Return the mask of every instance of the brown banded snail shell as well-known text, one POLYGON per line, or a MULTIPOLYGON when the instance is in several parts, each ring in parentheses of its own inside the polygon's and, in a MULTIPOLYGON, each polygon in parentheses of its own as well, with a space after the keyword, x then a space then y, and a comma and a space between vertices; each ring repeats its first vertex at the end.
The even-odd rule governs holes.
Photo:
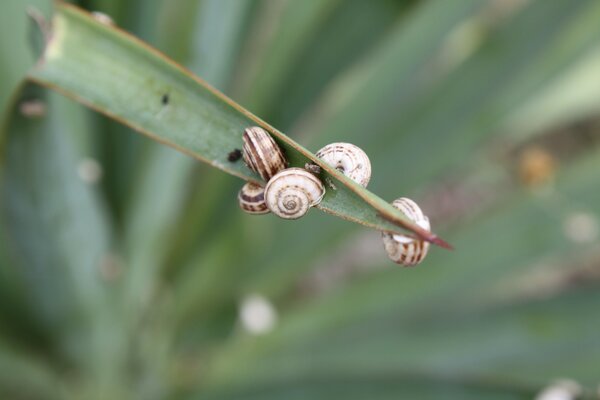
POLYGON ((297 219, 306 214, 311 207, 319 204, 325 193, 325 188, 319 179, 309 172, 301 168, 290 168, 277 173, 267 184, 265 188, 265 199, 268 209, 279 217, 286 219, 297 219))
POLYGON ((360 185, 366 187, 369 182, 371 174, 371 164, 369 158, 363 150, 353 144, 347 143, 333 143, 324 147, 317 152, 316 156, 320 158, 328 164, 337 169, 345 175, 360 185))
POLYGON ((267 131, 259 127, 251 127, 245 129, 243 133, 243 158, 248 168, 257 173, 266 181, 270 179, 277 173, 287 167, 288 163, 281 149, 267 131))
POLYGON ((250 214, 264 214, 269 213, 269 209, 267 207, 264 196, 264 188, 254 183, 247 182, 238 193, 238 199, 240 208, 244 211, 250 214))
MULTIPOLYGON (((382 232, 382 238, 385 249, 390 259, 395 262, 407 266, 413 266, 419 264, 427 255, 430 243, 426 241, 403 235, 382 232)), ((403 212, 408 218, 424 229, 430 231, 430 224, 429 220, 423 213, 419 207, 413 200, 406 198, 398 198, 391 204, 396 208, 403 212)))

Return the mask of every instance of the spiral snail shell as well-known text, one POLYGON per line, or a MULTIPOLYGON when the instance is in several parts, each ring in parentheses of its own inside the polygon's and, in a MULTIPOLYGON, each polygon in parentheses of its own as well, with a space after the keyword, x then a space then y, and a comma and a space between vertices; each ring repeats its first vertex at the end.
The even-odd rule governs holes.
POLYGON ((363 150, 353 144, 347 143, 332 143, 317 151, 316 156, 335 168, 360 185, 366 187, 369 182, 371 174, 371 164, 369 158, 363 150))
POLYGON ((266 181, 270 179, 277 173, 287 167, 288 163, 282 151, 267 131, 259 127, 251 127, 245 129, 243 133, 243 158, 248 168, 257 173, 266 181))
POLYGON ((242 187, 238 193, 238 199, 240 208, 244 211, 250 214, 264 214, 269 213, 269 209, 267 207, 264 196, 264 188, 256 184, 248 182, 242 187))
POLYGON ((267 184, 265 188, 265 199, 268 209, 279 217, 286 219, 297 219, 306 214, 311 207, 319 204, 325 193, 325 188, 318 178, 306 170, 299 168, 290 168, 277 173, 267 184))
MULTIPOLYGON (((418 264, 426 257, 430 244, 428 242, 403 235, 393 234, 382 232, 382 238, 384 247, 390 259, 395 262, 407 266, 413 266, 418 264)), ((430 222, 419 207, 413 200, 401 197, 392 202, 393 206, 401 211, 410 219, 424 229, 430 231, 430 222)))

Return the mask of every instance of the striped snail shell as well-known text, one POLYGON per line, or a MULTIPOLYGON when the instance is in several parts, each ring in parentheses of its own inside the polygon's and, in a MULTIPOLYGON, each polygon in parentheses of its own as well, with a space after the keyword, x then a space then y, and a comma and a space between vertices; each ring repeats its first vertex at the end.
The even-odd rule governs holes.
POLYGON ((327 163, 341 172, 346 176, 353 180, 361 186, 366 187, 369 182, 371 174, 371 164, 369 158, 363 150, 353 144, 347 143, 333 143, 324 147, 317 152, 316 156, 320 158, 327 163))
POLYGON ((319 204, 325 193, 325 188, 319 179, 309 172, 301 168, 290 168, 277 173, 267 184, 265 188, 265 199, 268 209, 279 217, 286 219, 297 219, 306 214, 311 207, 319 204))
POLYGON ((269 213, 265 200, 264 195, 264 188, 256 184, 248 182, 240 190, 238 194, 238 199, 240 208, 244 211, 250 214, 264 214, 269 213))
MULTIPOLYGON (((393 234, 382 232, 382 238, 385 249, 390 259, 395 262, 407 266, 413 266, 419 264, 427 255, 430 243, 426 241, 413 238, 405 235, 393 234)), ((406 198, 398 198, 391 204, 396 208, 403 212, 408 218, 424 229, 430 231, 430 224, 429 220, 423 213, 419 207, 413 200, 406 198)))
POLYGON ((275 142, 268 132, 259 127, 251 127, 245 129, 243 135, 243 158, 248 168, 257 173, 266 181, 270 179, 277 173, 287 167, 288 163, 280 147, 275 142))

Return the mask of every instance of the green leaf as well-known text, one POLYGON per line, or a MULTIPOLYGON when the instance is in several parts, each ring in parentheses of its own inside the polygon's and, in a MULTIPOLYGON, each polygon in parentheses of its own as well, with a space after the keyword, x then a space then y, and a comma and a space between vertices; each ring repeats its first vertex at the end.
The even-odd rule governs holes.
POLYGON ((367 316, 351 325, 298 345, 290 345, 257 361, 263 370, 254 369, 251 380, 277 381, 282 378, 310 373, 334 374, 338 371, 373 373, 377 371, 420 371, 428 375, 507 382, 521 382, 532 387, 541 387, 559 376, 567 376, 593 388, 598 376, 589 368, 600 355, 598 338, 594 328, 600 321, 593 309, 598 306, 597 284, 576 287, 547 298, 531 298, 491 305, 470 305, 458 311, 446 311, 435 314, 399 313, 392 310, 367 316), (362 338, 359 346, 355 346, 357 338, 362 338))
POLYGON ((426 376, 405 374, 385 371, 375 371, 370 373, 341 373, 316 376, 312 375, 286 379, 276 383, 266 384, 257 384, 245 389, 234 389, 230 388, 212 393, 197 396, 192 398, 204 400, 226 400, 230 399, 263 400, 283 400, 320 399, 327 400, 337 398, 349 400, 372 399, 382 400, 405 399, 479 399, 506 400, 531 399, 535 391, 527 387, 514 387, 493 382, 477 381, 463 381, 434 376, 426 376))
POLYGON ((122 378, 117 366, 122 360, 124 339, 117 301, 117 288, 111 284, 112 269, 121 267, 110 264, 114 250, 112 227, 98 194, 91 183, 86 182, 81 168, 83 159, 70 139, 82 128, 78 114, 88 111, 56 94, 46 96, 44 88, 28 84, 24 89, 9 116, 4 133, 7 141, 1 188, 2 221, 11 239, 11 248, 18 271, 19 284, 28 303, 25 308, 31 315, 24 315, 24 320, 34 317, 35 324, 28 326, 43 330, 38 334, 47 339, 58 339, 54 349, 46 350, 62 362, 76 362, 83 367, 81 373, 95 375, 106 390, 122 378), (20 106, 27 101, 40 101, 46 108, 44 115, 30 116, 20 112, 20 106))
MULTIPOLYGON (((349 65, 372 55, 372 51, 404 17, 404 10, 413 8, 414 1, 385 1, 372 2, 367 5, 362 0, 306 0, 299 2, 291 1, 286 3, 274 27, 263 24, 263 18, 257 18, 255 30, 269 32, 271 39, 259 53, 249 51, 252 57, 248 57, 251 69, 256 71, 241 98, 250 110, 260 115, 265 115, 274 124, 288 129, 304 113, 306 118, 320 114, 319 96, 335 78, 342 74, 349 65)), ((290 135, 295 139, 312 136, 316 132, 307 132, 298 125, 290 135)), ((248 47, 255 48, 257 44, 250 43, 248 47)))
POLYGON ((35 55, 30 45, 36 38, 33 32, 35 28, 26 13, 32 6, 42 15, 50 14, 51 6, 51 0, 9 0, 2 3, 2 24, 0 24, 0 57, 3 61, 0 65, 0 114, 4 113, 5 108, 10 105, 10 97, 21 81, 35 62, 35 55))
POLYGON ((449 3, 425 2, 407 25, 398 27, 384 48, 356 72, 354 85, 341 82, 329 96, 337 99, 338 107, 326 118, 314 127, 320 141, 335 141, 344 136, 354 143, 364 143, 363 148, 373 155, 373 170, 382 171, 371 184, 387 196, 394 196, 397 190, 390 184, 390 170, 411 171, 402 177, 401 183, 405 189, 414 189, 443 175, 467 162, 486 139, 505 132, 505 122, 525 104, 539 95, 544 86, 580 60, 581 55, 597 46, 600 35, 600 26, 596 22, 600 15, 600 4, 592 0, 574 2, 563 0, 549 2, 541 0, 529 2, 509 16, 499 27, 487 26, 483 16, 475 15, 461 22, 480 27, 470 34, 480 42, 462 63, 446 65, 440 60, 439 71, 426 68, 442 56, 439 52, 456 50, 436 36, 451 18, 438 19, 440 11, 462 18, 469 9, 490 7, 492 3, 461 1, 459 7, 449 3), (378 134, 365 138, 362 132, 377 130, 378 134), (430 20, 439 20, 445 23, 431 27, 430 20), (531 28, 539 20, 544 20, 543 27, 531 28))
MULTIPOLYGON (((400 123, 393 127, 395 135, 382 139, 378 130, 378 117, 410 115, 410 110, 403 108, 405 102, 420 98, 414 93, 434 79, 428 68, 438 58, 446 40, 459 27, 476 16, 487 3, 475 0, 453 2, 426 1, 415 4, 406 15, 399 14, 392 25, 388 18, 374 17, 385 11, 386 4, 381 2, 366 11, 363 2, 343 2, 330 19, 323 18, 325 26, 318 29, 326 31, 332 29, 347 30, 347 26, 356 25, 366 12, 375 14, 371 23, 379 27, 369 29, 368 35, 373 35, 383 26, 388 27, 356 61, 338 72, 333 82, 324 88, 324 95, 309 108, 292 129, 292 133, 313 143, 323 144, 336 141, 347 141, 357 144, 367 151, 374 166, 382 160, 391 162, 387 167, 375 167, 371 182, 392 198, 403 196, 413 197, 414 177, 447 150, 437 144, 437 139, 424 142, 429 156, 401 168, 397 165, 406 157, 413 157, 413 151, 397 141, 405 127, 400 123), (334 115, 329 115, 330 102, 337 104, 334 115), (385 153, 372 145, 383 142, 385 153)), ((243 218, 250 232, 258 231, 269 245, 260 247, 259 242, 244 255, 245 262, 251 264, 242 279, 243 291, 258 291, 272 297, 281 296, 295 285, 298 276, 314 266, 314 258, 330 254, 333 249, 355 232, 345 224, 332 222, 323 225, 322 219, 314 219, 309 216, 293 226, 267 226, 271 220, 243 218), (266 227, 278 233, 265 236, 266 227), (285 252, 273 251, 282 248, 285 252)), ((322 52, 338 47, 357 46, 340 40, 341 35, 319 36, 315 39, 317 48, 326 40, 334 42, 322 52)), ((281 107, 287 107, 287 83, 298 80, 299 71, 291 70, 283 86, 282 95, 277 100, 281 107)), ((317 54, 309 53, 308 60, 302 61, 302 66, 319 63, 311 58, 324 59, 317 54)), ((456 154, 456 163, 471 159, 471 154, 456 154)), ((304 83, 305 78, 300 85, 310 90, 313 81, 304 83)), ((422 131, 408 131, 410 135, 419 138, 422 131)), ((243 241, 251 241, 255 234, 249 233, 243 241)), ((380 243, 375 242, 376 249, 383 255, 380 243)), ((303 1, 294 7, 309 7, 303 1)), ((460 143, 461 137, 457 134, 453 139, 460 143)), ((270 57, 265 57, 264 64, 270 63, 270 57)), ((286 33, 277 33, 273 35, 278 38, 286 33)), ((434 97, 443 97, 437 91, 434 97)), ((441 169, 448 171, 448 164, 441 169)))
POLYGON ((59 5, 53 19, 53 35, 39 64, 30 74, 31 79, 70 96, 92 108, 116 119, 156 140, 164 143, 224 171, 249 181, 258 181, 257 175, 248 170, 241 162, 233 163, 227 161, 227 153, 241 146, 241 132, 248 126, 259 125, 268 130, 285 151, 292 166, 302 166, 311 160, 323 168, 322 178, 333 182, 336 188, 328 191, 318 208, 337 216, 379 230, 401 233, 399 226, 442 246, 445 242, 411 222, 401 213, 385 201, 359 186, 317 158, 310 152, 248 112, 142 43, 111 27, 103 25, 79 10, 65 5, 59 5))
MULTIPOLYGON (((266 33, 262 19, 257 19, 253 28, 256 36, 269 35, 269 42, 258 49, 262 52, 257 56, 254 51, 243 66, 248 77, 248 88, 244 89, 252 110, 258 113, 264 113, 274 111, 269 103, 274 101, 276 92, 284 87, 283 83, 295 64, 305 65, 299 58, 306 45, 317 35, 318 30, 339 8, 340 0, 307 0, 302 2, 289 1, 277 3, 273 2, 266 3, 265 8, 271 13, 277 12, 282 14, 279 18, 269 20, 277 26, 267 26, 266 33)), ((254 48, 259 47, 251 41, 250 46, 254 48)), ((263 13, 268 13, 265 9, 263 13)))
MULTIPOLYGON (((196 180, 191 180, 193 168, 196 164, 194 160, 168 147, 156 145, 147 149, 132 192, 132 198, 128 208, 128 215, 124 229, 126 251, 131 264, 131 274, 128 280, 130 289, 127 293, 133 298, 140 298, 142 293, 158 279, 160 267, 166 263, 167 249, 178 242, 179 225, 189 225, 190 216, 183 205, 192 185, 197 185, 196 180), (181 218, 186 222, 178 224, 177 218, 181 218), (166 236, 174 240, 165 240, 166 236)), ((188 62, 193 69, 200 72, 212 84, 218 87, 224 87, 229 79, 227 68, 222 68, 234 54, 237 47, 235 40, 248 7, 248 3, 231 0, 208 0, 196 5, 195 9, 182 8, 178 3, 166 3, 166 11, 178 25, 178 29, 187 33, 191 37, 184 40, 182 32, 165 30, 159 41, 167 43, 190 42, 191 49, 179 49, 182 57, 187 53, 197 54, 188 62), (190 21, 173 17, 184 13, 193 15, 185 17, 190 21), (215 32, 218 28, 217 38, 209 40, 215 32), (196 33, 193 28, 196 24, 199 28, 196 33), (182 27, 186 22, 188 30, 182 27), (220 22, 215 26, 215 21, 220 22)), ((207 180, 207 174, 218 171, 211 170, 202 175, 203 180, 207 180)), ((213 211, 209 206, 203 211, 208 215, 213 211)), ((203 193, 205 199, 211 198, 209 194, 203 193)), ((217 193, 217 185, 211 185, 217 193)), ((219 178, 225 177, 219 173, 219 178)), ((198 239, 194 235, 194 242, 198 239)))
POLYGON ((60 389, 59 379, 56 373, 50 369, 48 364, 26 352, 15 349, 15 345, 9 345, 0 339, 0 395, 2 398, 19 399, 28 399, 41 398, 50 400, 55 399, 64 399, 64 394, 60 389))
MULTIPOLYGON (((599 85, 588 78, 597 76, 593 56, 597 59, 600 26, 595 22, 600 15, 600 3, 593 1, 572 2, 566 1, 547 2, 542 0, 522 4, 500 19, 487 19, 486 15, 493 12, 494 2, 465 1, 455 2, 420 2, 406 20, 401 20, 374 51, 360 63, 344 73, 327 91, 319 103, 333 108, 312 125, 313 143, 346 140, 357 143, 370 154, 375 173, 371 185, 385 196, 407 195, 418 200, 421 193, 439 182, 464 182, 466 174, 481 170, 500 142, 516 147, 526 136, 514 120, 538 127, 555 123, 558 115, 565 122, 598 110, 599 85), (456 49, 451 39, 461 32, 469 32, 469 37, 463 42, 478 41, 462 62, 448 65, 444 57, 456 49), (588 99, 587 107, 580 101, 570 104, 566 102, 569 92, 588 99), (544 31, 533 27, 543 18, 544 31), (548 109, 550 95, 555 99, 553 107, 548 109), (563 82, 565 74, 572 78, 563 82), (562 84, 555 89, 554 81, 562 84)), ((348 230, 330 225, 314 234, 315 226, 308 225, 298 233, 281 229, 272 247, 292 249, 284 254, 270 250, 254 262, 253 274, 245 280, 250 289, 274 293, 285 292, 294 281, 293 271, 301 271, 311 267, 305 249, 314 249, 325 243, 329 254, 336 241, 342 241, 348 230), (306 240, 313 240, 313 245, 300 249, 306 240), (306 238, 300 245, 295 244, 299 236, 306 238)), ((492 201, 501 204, 511 196, 512 192, 501 190, 492 201)), ((495 166, 503 174, 511 174, 504 166, 495 166)))
POLYGON ((543 286, 543 277, 552 273, 551 267, 557 263, 566 274, 581 257, 598 248, 597 243, 582 244, 568 239, 563 232, 564 219, 572 213, 584 211, 596 216, 600 214, 600 193, 595 185, 600 159, 597 151, 559 175, 557 189, 544 197, 537 197, 525 191, 514 194, 503 205, 461 228, 456 234, 457 244, 470 250, 449 254, 433 253, 425 266, 403 273, 388 267, 383 259, 374 260, 371 273, 321 294, 313 294, 283 309, 281 326, 266 338, 239 337, 220 352, 221 359, 215 362, 215 379, 230 382, 237 378, 254 380, 259 373, 255 367, 249 375, 245 365, 265 366, 263 378, 278 371, 285 375, 303 368, 313 369, 322 363, 304 355, 322 355, 325 363, 329 349, 335 366, 361 365, 370 368, 383 366, 384 361, 391 368, 448 373, 455 370, 477 372, 477 360, 487 354, 498 362, 485 371, 492 377, 501 372, 509 380, 517 380, 522 355, 529 349, 528 357, 538 360, 523 366, 522 375, 531 378, 537 386, 560 375, 592 383, 597 370, 588 368, 598 357, 598 341, 594 328, 599 323, 592 310, 597 306, 597 282, 589 282, 590 288, 576 286, 571 292, 568 278, 563 279, 566 286, 556 293, 532 290, 521 299, 505 289, 506 285, 519 287, 529 273, 538 272, 529 284, 543 286), (541 321, 538 331, 528 328, 527 320, 541 321), (521 349, 509 355, 505 349, 514 347, 521 349), (460 369, 455 368, 460 356, 464 357, 460 369), (278 364, 268 365, 270 358, 276 359, 278 364), (546 331, 552 336, 546 341, 543 336, 546 331), (544 356, 553 361, 545 365, 544 356), (536 313, 546 317, 536 320, 536 313), (343 336, 348 341, 337 344, 343 336), (480 240, 489 236, 495 240, 480 240), (359 340, 361 346, 351 346, 359 340))

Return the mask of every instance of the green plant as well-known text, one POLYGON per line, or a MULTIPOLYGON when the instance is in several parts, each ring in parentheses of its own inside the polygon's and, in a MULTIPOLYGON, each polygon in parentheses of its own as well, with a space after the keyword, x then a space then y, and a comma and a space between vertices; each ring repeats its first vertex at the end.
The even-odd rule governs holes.
MULTIPOLYGON (((49 52, 34 70, 35 57, 26 52, 27 6, 52 16, 50 1, 12 0, 1 6, 8 19, 1 27, 0 107, 7 110, 2 130, 2 236, 0 256, 0 393, 7 398, 530 398, 556 377, 574 378, 591 393, 598 381, 598 258, 597 121, 600 93, 597 75, 600 4, 593 0, 461 1, 264 0, 138 1, 90 0, 78 4, 111 15, 117 23, 158 48, 311 150, 333 141, 350 141, 365 149, 373 161, 372 191, 389 200, 402 195, 419 198, 435 227, 458 248, 454 253, 435 248, 421 267, 401 270, 386 259, 378 233, 316 211, 295 222, 243 215, 237 208, 235 195, 241 181, 137 135, 130 130, 36 85, 23 84, 10 113, 8 96, 23 77, 57 88, 101 111, 245 179, 256 179, 239 164, 218 163, 237 143, 241 127, 260 123, 132 41, 60 4, 49 52), (273 332, 252 336, 238 317, 241 302, 246 298, 268 297, 279 314, 273 332), (203 146, 215 138, 214 130, 235 133, 210 146, 203 146)), ((340 189, 324 203, 332 212, 377 228, 397 229, 388 220, 404 221, 392 207, 330 170, 340 189)), ((312 154, 275 132, 296 165, 302 165, 312 154)))

